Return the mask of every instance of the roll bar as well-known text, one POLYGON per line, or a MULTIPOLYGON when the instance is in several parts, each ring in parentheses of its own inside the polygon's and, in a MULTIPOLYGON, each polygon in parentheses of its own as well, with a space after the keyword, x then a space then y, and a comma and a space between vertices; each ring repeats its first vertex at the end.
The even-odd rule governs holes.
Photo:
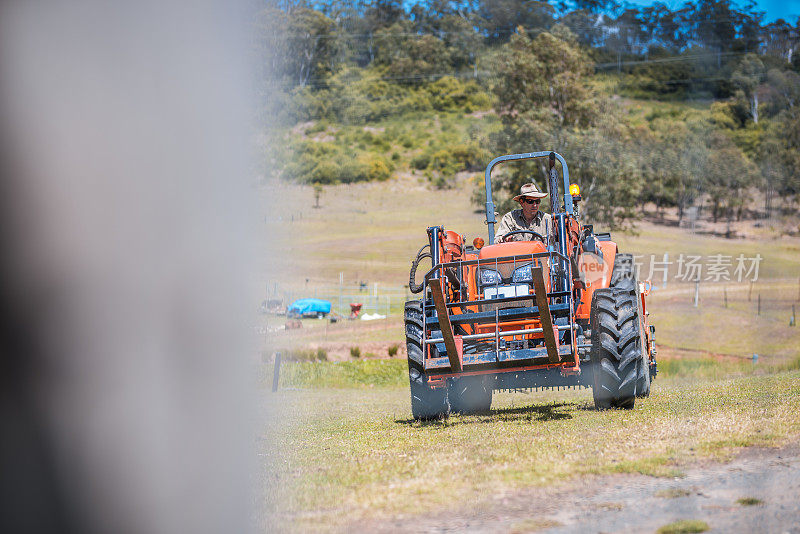
MULTIPOLYGON (((564 190, 563 196, 564 200, 564 211, 570 215, 574 215, 572 198, 569 192, 569 173, 567 164, 562 156, 558 153, 547 151, 535 152, 505 155, 497 157, 490 162, 486 168, 485 173, 486 202, 485 206, 486 214, 486 222, 488 226, 490 244, 494 244, 494 227, 496 223, 491 187, 491 173, 494 167, 499 163, 509 161, 541 158, 554 156, 561 164, 564 190)), ((557 194, 557 192, 549 191, 550 195, 557 194)))

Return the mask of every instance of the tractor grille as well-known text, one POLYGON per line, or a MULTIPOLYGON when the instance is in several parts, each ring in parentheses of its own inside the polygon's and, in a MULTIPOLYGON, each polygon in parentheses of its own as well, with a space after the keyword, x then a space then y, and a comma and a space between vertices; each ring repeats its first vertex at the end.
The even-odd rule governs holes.
POLYGON ((518 301, 501 303, 487 304, 483 304, 481 307, 481 311, 494 311, 500 309, 516 308, 527 307, 533 307, 534 305, 533 299, 525 299, 518 301))

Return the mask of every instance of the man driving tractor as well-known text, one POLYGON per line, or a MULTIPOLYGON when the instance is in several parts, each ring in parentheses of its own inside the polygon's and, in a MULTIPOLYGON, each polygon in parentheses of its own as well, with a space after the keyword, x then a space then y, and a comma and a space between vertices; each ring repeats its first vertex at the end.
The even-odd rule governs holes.
POLYGON ((552 220, 550 215, 539 210, 540 201, 548 194, 538 190, 537 186, 533 182, 522 185, 519 195, 512 199, 520 203, 522 209, 516 209, 504 215, 499 224, 495 236, 495 242, 500 242, 502 237, 510 232, 529 230, 537 234, 517 233, 507 237, 508 241, 515 240, 519 241, 537 239, 541 236, 549 237, 552 226, 552 220))

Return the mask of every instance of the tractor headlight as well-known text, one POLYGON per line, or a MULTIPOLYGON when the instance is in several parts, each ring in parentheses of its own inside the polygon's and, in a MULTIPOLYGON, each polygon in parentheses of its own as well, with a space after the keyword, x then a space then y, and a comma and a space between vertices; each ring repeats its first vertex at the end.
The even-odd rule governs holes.
POLYGON ((513 273, 512 281, 516 283, 525 282, 532 282, 532 277, 531 264, 527 264, 527 265, 517 268, 513 273))
POLYGON ((500 275, 497 271, 489 269, 481 269, 480 274, 481 285, 490 285, 499 284, 503 281, 500 275))

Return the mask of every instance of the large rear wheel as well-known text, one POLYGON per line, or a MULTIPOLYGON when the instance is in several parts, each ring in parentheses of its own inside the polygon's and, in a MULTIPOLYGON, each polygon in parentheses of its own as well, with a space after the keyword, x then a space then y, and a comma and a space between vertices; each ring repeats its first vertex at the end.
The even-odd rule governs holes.
POLYGON ((443 387, 436 389, 430 387, 424 372, 423 363, 424 354, 422 344, 424 319, 421 300, 406 302, 404 315, 406 336, 412 413, 415 420, 428 420, 447 417, 450 412, 450 405, 448 401, 447 389, 443 387))
POLYGON ((642 397, 649 394, 649 370, 642 349, 642 337, 639 314, 637 291, 615 287, 595 290, 592 301, 591 310, 592 325, 591 334, 592 347, 591 352, 594 374, 593 395, 596 408, 601 409, 618 408, 633 409, 636 396, 642 397))

